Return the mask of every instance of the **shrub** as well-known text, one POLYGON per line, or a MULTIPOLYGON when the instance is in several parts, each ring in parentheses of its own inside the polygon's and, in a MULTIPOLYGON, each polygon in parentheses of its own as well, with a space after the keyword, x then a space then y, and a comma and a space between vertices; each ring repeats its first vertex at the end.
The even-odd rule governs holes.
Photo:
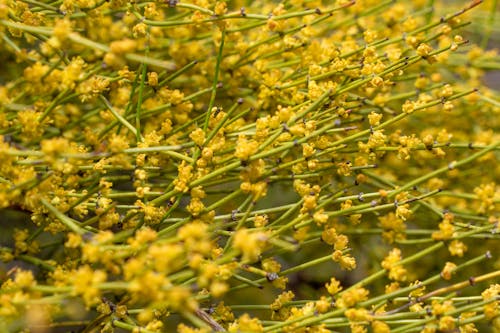
POLYGON ((494 80, 485 86, 485 73, 500 67, 500 58, 488 45, 494 44, 496 2, 402 1, 322 1, 316 0, 240 1, 0 0, 1 72, 0 86, 0 203, 2 220, 0 330, 42 332, 114 332, 211 332, 481 332, 500 330, 498 236, 500 103, 494 80))

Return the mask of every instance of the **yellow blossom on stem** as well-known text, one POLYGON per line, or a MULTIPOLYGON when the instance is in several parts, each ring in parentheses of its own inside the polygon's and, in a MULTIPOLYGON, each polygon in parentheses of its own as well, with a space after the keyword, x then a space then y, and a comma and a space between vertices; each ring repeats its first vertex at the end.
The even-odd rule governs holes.
POLYGON ((338 292, 342 290, 342 286, 340 285, 340 281, 339 281, 332 277, 330 280, 330 282, 325 285, 326 288, 329 294, 333 296, 334 295, 338 293, 338 292))
POLYGON ((446 263, 442 271, 441 272, 441 277, 446 280, 450 280, 457 267, 457 265, 451 262, 446 262, 446 263))
POLYGON ((458 240, 455 240, 451 241, 448 247, 448 249, 453 256, 463 257, 468 248, 467 247, 464 243, 458 240))
POLYGON ((382 267, 388 271, 389 279, 397 281, 406 281, 408 276, 407 270, 397 263, 402 260, 401 250, 397 248, 393 248, 389 253, 387 257, 385 257, 381 264, 382 267))
POLYGON ((242 260, 245 262, 255 262, 259 256, 262 252, 266 244, 268 238, 266 234, 262 232, 253 232, 248 229, 241 229, 236 231, 233 244, 235 249, 239 250, 242 254, 242 260))

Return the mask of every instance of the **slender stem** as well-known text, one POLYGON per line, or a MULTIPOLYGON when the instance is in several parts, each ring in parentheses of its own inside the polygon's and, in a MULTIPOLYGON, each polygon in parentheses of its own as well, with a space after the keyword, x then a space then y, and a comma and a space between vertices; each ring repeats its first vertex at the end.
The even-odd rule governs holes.
POLYGON ((86 230, 80 227, 78 222, 68 217, 62 213, 49 203, 46 199, 42 198, 41 197, 40 202, 70 230, 78 234, 82 235, 87 232, 86 230))
MULTIPOLYGON (((143 141, 143 139, 141 135, 141 114, 143 99, 144 88, 146 79, 147 69, 147 65, 144 63, 142 63, 142 69, 140 85, 138 95, 138 99, 136 109, 136 141, 138 142, 143 141)), ((149 52, 149 32, 148 30, 147 37, 148 38, 146 50, 146 56, 149 52)))
POLYGON ((215 67, 214 76, 212 84, 212 91, 210 99, 206 113, 205 121, 203 127, 203 129, 206 133, 207 131, 210 117, 212 113, 212 109, 214 105, 219 79, 220 66, 222 59, 222 55, 224 47, 226 33, 225 28, 222 27, 220 44, 215 67))
POLYGON ((100 98, 104 103, 109 110, 118 121, 127 128, 135 135, 139 136, 142 142, 144 140, 136 128, 132 125, 114 109, 110 103, 104 96, 100 95, 100 98))

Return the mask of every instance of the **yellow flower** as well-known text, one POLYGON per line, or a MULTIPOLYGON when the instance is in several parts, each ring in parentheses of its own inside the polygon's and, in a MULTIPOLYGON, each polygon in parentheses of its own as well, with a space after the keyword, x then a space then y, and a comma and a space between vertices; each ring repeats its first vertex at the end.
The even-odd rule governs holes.
MULTIPOLYGON (((486 318, 491 319, 497 317, 500 313, 500 305, 498 301, 493 301, 483 306, 486 318)), ((484 301, 490 301, 496 298, 497 298, 500 293, 500 284, 492 284, 492 285, 481 293, 481 295, 484 301)))
POLYGON ((36 281, 34 278, 32 271, 19 269, 16 273, 14 280, 15 285, 20 288, 25 289, 23 288, 28 288, 33 286, 36 285, 36 281))
POLYGON ((442 271, 441 272, 441 277, 446 280, 450 280, 452 275, 455 271, 457 267, 457 265, 451 262, 446 262, 446 263, 442 271))
POLYGON ((203 203, 200 199, 196 197, 192 197, 190 202, 186 208, 194 217, 200 216, 199 215, 205 208, 204 204, 203 203))
POLYGON ((158 73, 156 72, 148 72, 147 75, 147 81, 149 86, 154 87, 158 86, 158 78, 159 80, 158 73))
POLYGON ((354 258, 349 254, 343 255, 341 250, 335 250, 332 255, 332 259, 340 264, 341 268, 347 270, 351 270, 355 269, 357 265, 356 262, 355 258, 354 258))
POLYGON ((199 146, 203 145, 203 144, 205 140, 205 134, 203 130, 204 129, 198 128, 197 129, 191 132, 189 136, 193 141, 193 142, 199 146))
POLYGON ((432 51, 432 47, 429 45, 425 43, 421 43, 417 48, 417 54, 423 57, 427 57, 430 53, 432 51))
POLYGON ((442 315, 450 311, 454 310, 454 307, 452 301, 447 300, 440 303, 441 302, 437 300, 433 300, 435 301, 432 301, 432 311, 433 315, 438 316, 442 315))
POLYGON ((350 162, 342 162, 337 164, 337 172, 338 174, 343 176, 347 176, 351 175, 352 170, 351 172, 352 163, 350 162))
POLYGON ((388 294, 398 290, 399 288, 400 290, 400 284, 397 282, 392 282, 385 286, 385 293, 388 294))
POLYGON ((499 192, 496 188, 496 184, 492 182, 487 184, 482 184, 474 189, 474 192, 477 196, 480 201, 479 207, 478 209, 480 213, 491 211, 495 208, 495 204, 493 200, 499 196, 499 192))
POLYGON ((65 246, 69 248, 75 248, 79 247, 82 243, 82 239, 80 235, 73 233, 68 233, 68 239, 65 243, 65 246))
POLYGON ((325 286, 329 294, 333 296, 343 289, 341 285, 340 286, 340 281, 339 281, 332 277, 329 283, 325 284, 325 286))
POLYGON ((453 221, 453 215, 451 214, 445 214, 445 215, 442 221, 439 225, 439 230, 432 233, 432 238, 436 240, 444 240, 452 238, 455 233, 455 228, 451 222, 453 221))
POLYGON ((177 235, 184 243, 185 247, 189 250, 202 253, 203 254, 208 254, 212 249, 210 241, 209 226, 205 223, 200 220, 195 220, 191 222, 186 224, 178 229, 177 235))
POLYGON ((367 299, 369 294, 369 291, 361 287, 356 287, 358 288, 353 288, 344 292, 339 299, 336 304, 339 308, 351 307, 355 305, 355 304, 363 301, 367 299))
POLYGON ((413 102, 409 100, 406 100, 402 107, 402 111, 405 113, 409 114, 413 113, 416 107, 415 102, 413 102))
POLYGON ((133 52, 137 47, 137 43, 136 41, 131 39, 126 38, 122 40, 114 41, 110 44, 110 51, 116 54, 121 54, 133 52))
POLYGON ((461 257, 463 257, 464 254, 467 250, 467 246, 462 242, 458 240, 454 240, 449 244, 448 249, 449 250, 451 255, 461 257))
POLYGON ((174 181, 175 189, 180 192, 187 192, 189 189, 188 184, 191 180, 193 167, 190 165, 188 165, 184 160, 179 164, 178 169, 178 176, 174 181))
POLYGON ((87 307, 89 307, 100 303, 100 289, 98 288, 99 284, 106 281, 107 275, 104 271, 100 270, 94 270, 87 265, 83 265, 73 273, 71 278, 73 286, 73 295, 82 295, 83 298, 87 307))
POLYGON ((254 224, 256 228, 266 227, 264 226, 266 226, 268 222, 268 218, 267 215, 256 215, 254 219, 254 224))
POLYGON ((331 307, 331 303, 325 296, 321 296, 319 300, 315 302, 315 310, 319 313, 326 313, 330 308, 331 307))
POLYGON ((404 221, 400 218, 393 212, 391 212, 386 215, 378 218, 381 226, 384 230, 382 234, 383 238, 390 243, 392 243, 396 240, 401 240, 406 238, 406 226, 404 221))
POLYGON ((210 284, 209 290, 212 296, 216 298, 220 298, 221 297, 228 292, 229 288, 228 284, 220 281, 215 281, 210 284))
POLYGON ((338 234, 340 235, 337 235, 334 241, 334 249, 337 250, 341 250, 339 251, 346 249, 346 248, 348 244, 349 240, 347 236, 342 234, 338 234))
POLYGON ((320 224, 324 224, 327 223, 328 219, 328 215, 326 213, 325 214, 323 209, 320 209, 313 214, 313 218, 316 223, 320 225, 320 224))
POLYGON ((444 331, 452 331, 455 329, 456 325, 456 319, 451 316, 444 316, 439 319, 439 325, 438 323, 439 329, 439 330, 444 331))
POLYGON ((246 139, 246 136, 241 134, 238 138, 236 145, 236 147, 235 156, 241 160, 245 161, 249 159, 251 156, 255 154, 258 148, 258 143, 255 141, 246 139))
POLYGON ((266 234, 262 232, 258 232, 252 231, 248 229, 241 229, 235 232, 233 244, 234 248, 240 251, 242 255, 242 262, 253 262, 257 261, 265 246, 268 238, 266 234))
POLYGON ((267 272, 272 273, 276 273, 280 272, 281 268, 281 264, 273 258, 267 258, 263 260, 262 261, 262 268, 267 272))
POLYGON ((372 317, 367 309, 361 308, 352 308, 345 311, 344 314, 350 322, 351 321, 370 321, 372 317))
POLYGON ((225 14, 227 10, 227 6, 226 2, 217 2, 215 6, 215 7, 214 11, 216 15, 221 15, 225 14))
POLYGON ((326 243, 330 245, 332 245, 334 244, 337 237, 336 229, 334 228, 325 228, 322 233, 321 235, 321 239, 326 243))
POLYGON ((272 311, 277 311, 283 307, 285 306, 285 304, 293 300, 295 296, 293 292, 291 291, 287 291, 282 293, 272 302, 270 306, 272 311))
POLYGON ((391 331, 389 325, 383 322, 384 321, 374 320, 371 325, 373 332, 374 333, 390 333, 391 331))
POLYGON ((407 277, 407 270, 397 263, 402 260, 401 250, 397 248, 393 248, 389 253, 384 259, 381 264, 382 267, 388 271, 389 279, 397 281, 406 281, 407 277))
POLYGON ((234 333, 239 332, 251 332, 260 333, 264 332, 264 329, 260 321, 256 318, 252 318, 247 314, 246 313, 241 316, 234 322, 229 325, 228 332, 234 333))
POLYGON ((368 116, 368 118, 370 126, 378 126, 380 123, 381 118, 382 120, 382 114, 374 112, 371 112, 368 116))
POLYGON ((412 212, 408 207, 410 206, 407 204, 401 204, 397 206, 396 211, 396 217, 400 218, 402 221, 406 221, 412 214, 412 212))

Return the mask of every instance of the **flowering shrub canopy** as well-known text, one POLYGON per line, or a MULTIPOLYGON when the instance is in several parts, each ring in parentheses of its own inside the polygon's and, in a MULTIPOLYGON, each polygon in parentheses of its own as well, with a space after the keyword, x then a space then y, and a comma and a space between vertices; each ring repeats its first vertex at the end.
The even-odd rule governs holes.
POLYGON ((491 45, 495 42, 497 1, 365 0, 253 0, 126 1, 122 0, 0 0, 0 149, 0 203, 3 231, 0 247, 0 331, 67 332, 213 332, 457 332, 500 331, 500 284, 499 202, 500 94, 484 76, 500 66, 500 58, 491 45))

